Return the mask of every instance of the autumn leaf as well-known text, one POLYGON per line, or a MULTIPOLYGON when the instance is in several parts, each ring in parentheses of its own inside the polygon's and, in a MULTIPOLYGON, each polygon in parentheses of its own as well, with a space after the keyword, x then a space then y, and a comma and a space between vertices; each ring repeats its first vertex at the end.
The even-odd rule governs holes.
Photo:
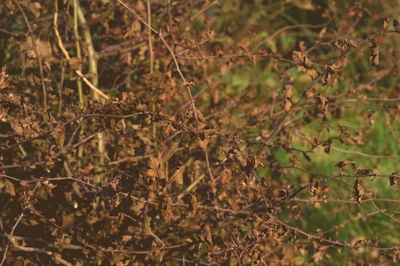
POLYGON ((146 174, 151 177, 165 178, 165 171, 164 166, 162 160, 153 156, 150 156, 149 159, 149 165, 150 169, 148 170, 147 170, 146 174))
POLYGON ((4 183, 4 192, 9 195, 13 197, 16 196, 16 193, 14 185, 11 181, 7 180, 5 180, 4 183))
POLYGON ((179 167, 178 167, 170 178, 170 181, 168 182, 174 181, 176 184, 181 185, 184 183, 183 180, 183 175, 185 170, 185 166, 183 165, 179 167))
POLYGON ((369 40, 370 58, 369 56, 370 62, 370 64, 374 67, 378 66, 379 64, 379 48, 378 44, 376 40, 376 38, 370 38, 369 40))
POLYGON ((293 104, 292 103, 290 99, 285 99, 284 109, 287 113, 288 112, 291 110, 293 104))
POLYGON ((130 235, 123 235, 122 238, 122 242, 126 243, 127 242, 131 240, 132 238, 132 236, 130 235))
POLYGON ((343 169, 347 166, 349 165, 353 167, 354 168, 356 164, 354 161, 350 160, 342 160, 344 161, 339 161, 339 162, 335 164, 335 167, 342 169, 343 169))
POLYGON ((358 178, 354 181, 352 197, 356 202, 361 203, 361 199, 365 192, 363 186, 362 188, 361 183, 362 181, 358 178))
POLYGON ((390 18, 386 16, 387 17, 385 17, 382 19, 383 23, 383 30, 386 31, 388 30, 389 26, 390 18))
POLYGON ((24 131, 22 126, 20 122, 19 121, 14 119, 14 120, 11 121, 11 126, 15 132, 16 134, 21 136, 24 135, 24 131))
POLYGON ((169 159, 174 155, 177 150, 179 146, 179 142, 172 142, 169 146, 167 150, 164 154, 162 158, 162 162, 164 163, 168 162, 169 159))
POLYGON ((208 144, 207 135, 203 141, 200 137, 197 137, 196 141, 197 145, 203 152, 207 152, 207 148, 208 144))

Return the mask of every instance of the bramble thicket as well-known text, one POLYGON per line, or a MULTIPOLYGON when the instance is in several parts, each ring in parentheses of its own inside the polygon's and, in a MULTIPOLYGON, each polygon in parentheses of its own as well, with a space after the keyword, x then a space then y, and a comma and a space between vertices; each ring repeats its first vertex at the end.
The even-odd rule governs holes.
POLYGON ((307 265, 311 264, 346 265, 392 265, 400 260, 399 206, 400 112, 399 66, 400 12, 399 1, 233 0, 167 0, 108 0, 90 1, 68 0, 5 0, 0 2, 0 245, 0 265, 221 265, 307 265))

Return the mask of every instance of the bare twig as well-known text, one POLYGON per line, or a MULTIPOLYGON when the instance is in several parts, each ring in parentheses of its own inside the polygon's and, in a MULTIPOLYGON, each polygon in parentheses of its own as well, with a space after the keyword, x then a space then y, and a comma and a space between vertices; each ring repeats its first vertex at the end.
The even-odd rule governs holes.
MULTIPOLYGON (((57 43, 60 49, 67 60, 70 65, 71 63, 71 57, 70 57, 68 52, 65 48, 58 30, 58 3, 59 2, 55 1, 55 8, 53 24, 54 31, 57 39, 57 43)), ((75 70, 75 72, 89 87, 91 89, 94 91, 96 95, 99 95, 106 100, 110 98, 109 96, 104 93, 99 89, 84 76, 81 71, 77 70, 75 70)))
MULTIPOLYGON (((81 49, 79 32, 78 27, 78 10, 77 6, 78 6, 77 0, 73 0, 74 11, 73 22, 74 20, 73 31, 74 29, 75 42, 77 58, 79 60, 81 60, 82 56, 81 55, 81 49)), ((83 108, 84 102, 82 86, 82 80, 78 77, 77 82, 78 92, 80 104, 83 108)), ((82 70, 82 66, 80 63, 77 70, 81 72, 82 70)))
POLYGON ((173 60, 177 70, 180 76, 183 81, 188 93, 191 103, 195 119, 198 125, 199 123, 196 106, 191 92, 192 85, 187 80, 181 71, 179 63, 176 57, 174 52, 170 46, 166 41, 163 36, 162 33, 156 30, 137 14, 136 11, 131 8, 124 2, 120 0, 117 1, 136 17, 139 21, 153 32, 161 40, 169 52, 173 60))
POLYGON ((285 26, 276 31, 263 41, 258 44, 254 47, 252 51, 254 52, 257 51, 260 46, 266 42, 272 40, 278 36, 280 34, 288 30, 290 30, 302 28, 322 28, 326 26, 331 22, 331 18, 330 17, 327 21, 322 24, 318 25, 310 24, 301 24, 291 25, 285 26))
POLYGON ((180 199, 196 187, 196 185, 206 176, 203 174, 201 175, 188 186, 183 192, 179 194, 177 198, 180 199))
POLYGON ((154 55, 152 37, 152 33, 150 28, 152 27, 151 12, 151 5, 150 0, 146 0, 147 8, 147 22, 149 26, 148 31, 148 44, 149 48, 150 64, 150 73, 151 75, 154 71, 154 55))
POLYGON ((9 237, 10 242, 8 242, 6 248, 5 248, 2 260, 0 264, 0 266, 4 266, 3 265, 6 259, 7 253, 9 246, 10 243, 13 235, 16 228, 20 222, 24 215, 23 212, 19 215, 19 216, 17 220, 12 228, 12 229, 9 235, 8 234, 8 239, 9 237))
POLYGON ((90 88, 97 94, 101 96, 102 98, 106 99, 106 100, 110 98, 109 96, 104 93, 90 82, 79 70, 76 70, 75 72, 78 76, 82 78, 82 79, 89 87, 90 88))
POLYGON ((331 145, 331 149, 337 151, 344 153, 346 153, 358 155, 364 157, 376 159, 396 159, 400 158, 400 156, 396 155, 376 155, 364 153, 359 151, 349 150, 345 150, 335 146, 331 145))
POLYGON ((43 96, 43 105, 44 111, 47 111, 47 90, 45 82, 44 73, 42 64, 43 64, 41 55, 39 53, 37 47, 36 41, 34 37, 34 33, 30 23, 23 9, 19 3, 18 0, 14 0, 14 4, 15 3, 22 14, 29 31, 29 35, 31 36, 31 41, 34 52, 36 57, 38 61, 39 69, 40 73, 41 81, 43 96))
POLYGON ((372 199, 371 202, 372 206, 380 213, 384 215, 395 222, 400 224, 400 219, 395 218, 394 215, 388 214, 386 209, 382 209, 377 206, 374 199, 372 199))
POLYGON ((191 17, 191 21, 193 21, 195 18, 203 13, 208 9, 214 6, 214 5, 218 5, 220 4, 218 0, 214 0, 213 2, 207 4, 202 8, 194 15, 191 17))

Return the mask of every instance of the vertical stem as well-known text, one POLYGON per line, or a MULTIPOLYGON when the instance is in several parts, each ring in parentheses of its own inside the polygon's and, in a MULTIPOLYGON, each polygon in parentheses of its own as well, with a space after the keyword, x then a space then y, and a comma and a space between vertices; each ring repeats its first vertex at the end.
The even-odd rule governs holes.
MULTIPOLYGON (((148 44, 149 48, 150 64, 150 74, 153 74, 154 72, 154 55, 152 37, 152 33, 150 28, 148 28, 148 44)), ((146 0, 147 6, 147 21, 148 25, 152 26, 151 15, 151 5, 150 0, 146 0)), ((157 133, 157 129, 155 124, 153 124, 152 131, 153 137, 155 138, 157 133)), ((153 103, 152 106, 152 112, 155 112, 155 103, 153 103)))
MULTIPOLYGON (((83 30, 83 34, 86 44, 87 42, 88 48, 89 70, 91 83, 96 87, 98 86, 98 76, 97 65, 96 52, 95 52, 91 36, 90 30, 87 25, 87 22, 85 18, 82 10, 79 4, 78 0, 75 0, 77 4, 77 11, 79 22, 80 23, 83 30)), ((100 98, 98 94, 99 93, 93 92, 94 96, 93 94, 95 100, 99 100, 100 98)))
MULTIPOLYGON (((75 37, 76 53, 76 57, 79 59, 83 58, 82 57, 81 53, 80 38, 78 28, 78 0, 74 0, 73 2, 74 10, 73 18, 74 24, 73 28, 75 37)), ((78 89, 79 101, 82 108, 84 104, 83 92, 82 87, 82 81, 80 77, 78 77, 77 80, 77 87, 78 89)), ((79 71, 82 72, 82 68, 81 63, 78 68, 79 71)))
MULTIPOLYGON (((24 213, 22 211, 18 218, 16 222, 12 228, 12 229, 9 235, 9 239, 11 239, 12 238, 15 231, 22 218, 24 217, 24 213)), ((10 244, 10 240, 7 244, 7 245, 4 250, 2 261, 0 263, 1 266, 4 265, 5 259, 6 261, 7 252, 9 248, 10 244)))
MULTIPOLYGON (((91 83, 96 87, 98 87, 98 77, 97 64, 96 53, 93 44, 89 27, 87 26, 87 22, 80 6, 78 0, 74 0, 76 1, 78 19, 83 31, 83 36, 88 46, 89 71, 91 83)), ((104 136, 101 131, 98 135, 98 151, 100 155, 100 171, 103 166, 105 162, 105 147, 104 136)), ((100 96, 97 92, 93 91, 93 98, 96 100, 100 100, 100 96)), ((100 183, 103 176, 99 175, 96 181, 100 183)))
MULTIPOLYGON (((150 29, 148 29, 148 43, 149 47, 150 63, 150 74, 153 74, 154 72, 154 55, 152 39, 152 33, 150 29)), ((150 0, 146 0, 147 4, 147 21, 148 25, 152 26, 151 15, 151 7, 150 0)))
POLYGON ((38 51, 36 40, 33 30, 27 17, 23 9, 17 0, 14 0, 14 4, 15 3, 22 14, 29 31, 31 44, 36 57, 38 62, 41 80, 42 89, 43 97, 43 107, 45 113, 47 110, 47 90, 45 82, 44 73, 42 64, 43 64, 41 55, 38 51))
MULTIPOLYGON (((74 24, 73 28, 75 37, 76 53, 76 57, 79 59, 83 58, 82 57, 81 53, 80 38, 78 28, 78 0, 74 0, 73 2, 74 10, 73 18, 74 24)), ((77 84, 79 99, 79 104, 81 108, 84 108, 84 102, 82 85, 82 81, 80 77, 78 77, 77 80, 77 84)), ((82 158, 83 156, 83 146, 79 146, 78 151, 78 158, 82 158)), ((84 129, 84 125, 82 124, 79 135, 80 133, 79 139, 81 140, 83 139, 84 129)), ((81 63, 78 68, 79 71, 82 72, 82 68, 81 63)), ((83 119, 81 119, 81 123, 83 123, 83 119)), ((78 164, 82 163, 79 160, 78 164)))

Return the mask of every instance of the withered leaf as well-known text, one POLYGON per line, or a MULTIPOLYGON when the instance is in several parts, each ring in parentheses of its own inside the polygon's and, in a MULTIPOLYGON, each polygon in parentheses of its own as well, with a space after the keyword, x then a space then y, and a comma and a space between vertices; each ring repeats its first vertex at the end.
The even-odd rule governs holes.
POLYGON ((221 177, 220 180, 222 184, 227 184, 231 178, 232 174, 232 171, 228 168, 224 168, 221 173, 220 176, 221 177))
POLYGON ((293 86, 290 84, 286 84, 284 87, 284 93, 286 98, 291 98, 293 95, 293 86))
POLYGON ((377 42, 375 38, 370 38, 369 40, 370 58, 369 56, 370 64, 375 67, 379 65, 379 47, 377 42))
POLYGON ((132 235, 123 235, 122 238, 122 242, 125 243, 131 240, 132 239, 132 235))
POLYGON ((386 31, 387 31, 389 26, 390 18, 386 16, 386 17, 383 18, 383 30, 386 31))
POLYGON ((208 142, 207 135, 203 141, 200 137, 197 137, 196 143, 197 141, 197 146, 202 150, 204 151, 202 152, 207 152, 207 151, 208 142))
POLYGON ((165 153, 162 158, 163 163, 165 163, 174 155, 177 150, 179 146, 179 142, 172 142, 168 148, 168 149, 165 153))
POLYGON ((318 71, 317 71, 314 69, 307 69, 306 72, 311 78, 311 79, 315 80, 319 75, 318 71))
POLYGON ((356 178, 356 179, 353 186, 352 198, 359 203, 361 203, 361 199, 364 193, 364 189, 361 185, 362 181, 358 178, 356 178))
POLYGON ((318 263, 316 262, 322 261, 324 256, 324 252, 320 251, 319 251, 315 253, 314 253, 312 257, 314 261, 314 262, 318 263))
POLYGON ((7 180, 6 181, 5 179, 4 184, 5 193, 11 196, 16 196, 16 193, 14 185, 11 181, 7 180))
POLYGON ((65 131, 64 127, 60 125, 54 128, 52 133, 54 138, 55 138, 57 144, 61 147, 65 146, 64 145, 65 137, 65 131))
POLYGON ((292 60, 293 60, 295 64, 302 65, 303 65, 309 68, 312 66, 312 61, 301 51, 293 51, 292 56, 292 60))
POLYGON ((161 159, 157 158, 153 156, 150 156, 149 159, 149 165, 150 169, 146 172, 148 176, 152 177, 165 178, 165 172, 164 165, 161 159))
POLYGON ((339 162, 335 164, 335 167, 343 169, 341 168, 343 168, 347 166, 348 165, 350 165, 354 168, 356 164, 354 161, 350 160, 342 160, 344 161, 339 161, 339 162))
POLYGON ((371 169, 367 168, 357 167, 355 170, 355 175, 360 176, 366 176, 373 175, 373 171, 371 169))
POLYGON ((393 18, 393 25, 394 29, 396 32, 400 32, 400 20, 399 18, 395 18, 394 20, 393 18))
POLYGON ((346 38, 342 39, 340 39, 335 41, 334 44, 337 48, 343 51, 348 50, 351 48, 355 48, 357 47, 357 43, 353 40, 350 40, 346 38))
POLYGON ((176 131, 174 127, 173 128, 172 123, 168 123, 164 128, 163 126, 162 133, 165 138, 168 138, 173 135, 176 131))
POLYGON ((203 228, 204 230, 207 242, 212 245, 213 244, 213 240, 212 236, 211 229, 210 225, 208 223, 206 224, 205 224, 203 228))
POLYGON ((24 131, 22 126, 20 122, 20 121, 14 119, 14 120, 11 121, 11 126, 17 135, 24 135, 24 131))
POLYGON ((181 185, 184 183, 184 179, 183 176, 185 169, 185 165, 181 165, 183 166, 178 167, 175 171, 170 179, 171 180, 173 180, 176 184, 181 185))
POLYGON ((302 152, 303 157, 308 161, 311 162, 311 158, 310 157, 306 152, 302 152))
POLYGON ((292 103, 290 99, 286 98, 285 100, 284 109, 287 113, 288 112, 291 110, 293 104, 292 103))
POLYGON ((396 175, 396 172, 394 172, 390 175, 389 179, 390 183, 390 186, 393 186, 397 184, 400 184, 400 177, 397 173, 396 175))
POLYGON ((82 63, 82 59, 74 57, 75 58, 71 58, 68 62, 72 70, 79 70, 79 67, 80 69, 82 63))
POLYGON ((229 68, 227 64, 223 64, 220 68, 221 75, 223 76, 228 72, 229 68))
POLYGON ((6 68, 4 65, 1 69, 0 76, 0 90, 1 90, 8 87, 9 85, 8 78, 8 74, 6 72, 6 68))
POLYGON ((196 196, 194 194, 190 194, 191 198, 190 199, 190 206, 191 212, 190 216, 195 216, 197 212, 198 208, 198 202, 196 196))

